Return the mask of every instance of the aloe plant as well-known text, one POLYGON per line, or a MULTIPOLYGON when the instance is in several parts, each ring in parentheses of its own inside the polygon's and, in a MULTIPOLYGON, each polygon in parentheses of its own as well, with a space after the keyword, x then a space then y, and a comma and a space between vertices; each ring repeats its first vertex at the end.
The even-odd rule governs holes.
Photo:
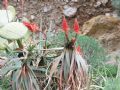
MULTIPOLYGON (((70 90, 79 90, 85 88, 87 83, 88 77, 88 67, 87 62, 83 58, 80 53, 81 52, 77 50, 75 46, 75 42, 76 40, 75 38, 69 39, 68 32, 68 26, 65 18, 63 18, 63 29, 65 32, 65 40, 64 49, 60 56, 54 59, 52 63, 52 65, 50 69, 50 70, 49 74, 50 73, 48 77, 49 77, 48 84, 49 84, 53 75, 57 76, 58 80, 58 86, 59 90, 69 89, 70 90), (58 73, 58 76, 55 74, 58 73), (56 72, 57 71, 59 72, 56 72)), ((76 26, 74 26, 78 28, 74 28, 76 33, 78 34, 79 30, 78 32, 79 29, 78 26, 79 28, 78 23, 77 25, 75 21, 76 26)), ((47 89, 47 86, 46 87, 47 89)))
POLYGON ((21 68, 14 71, 13 70, 12 77, 12 82, 13 82, 12 86, 13 90, 40 90, 39 87, 38 82, 35 80, 37 79, 34 73, 30 67, 29 68, 29 64, 28 66, 25 62, 24 64, 22 64, 21 68))
POLYGON ((12 88, 12 90, 40 90, 39 87, 37 79, 35 75, 28 62, 30 60, 23 60, 22 58, 22 60, 19 58, 16 58, 9 60, 2 68, 0 72, 1 74, 2 72, 2 76, 4 76, 11 71, 12 71, 11 78, 11 80, 12 84, 11 82, 12 88))
MULTIPOLYGON (((88 64, 89 64, 94 67, 101 65, 103 62, 106 62, 106 53, 104 49, 100 43, 95 39, 91 37, 82 35, 78 35, 76 41, 75 45, 78 46, 80 45, 83 53, 84 53, 83 55, 86 60, 87 60, 88 64)), ((55 37, 54 39, 53 37, 51 41, 53 45, 49 46, 52 47, 57 47, 64 46, 64 42, 65 38, 64 40, 65 37, 63 32, 59 32, 55 37)), ((69 38, 71 38, 75 36, 75 33, 71 31, 69 33, 69 38)))

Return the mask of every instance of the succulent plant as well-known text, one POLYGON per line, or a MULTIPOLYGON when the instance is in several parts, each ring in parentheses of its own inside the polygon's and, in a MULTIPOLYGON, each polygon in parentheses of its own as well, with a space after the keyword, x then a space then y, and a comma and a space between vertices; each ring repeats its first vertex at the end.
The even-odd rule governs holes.
POLYGON ((120 10, 120 0, 111 0, 112 2, 113 7, 120 10))
POLYGON ((111 0, 112 2, 112 6, 115 8, 118 15, 119 17, 120 15, 120 0, 111 0))

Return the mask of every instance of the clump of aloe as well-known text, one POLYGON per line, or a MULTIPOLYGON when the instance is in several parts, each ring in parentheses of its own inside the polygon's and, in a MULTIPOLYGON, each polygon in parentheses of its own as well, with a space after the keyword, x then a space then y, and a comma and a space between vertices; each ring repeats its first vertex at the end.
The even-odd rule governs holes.
POLYGON ((47 84, 46 89, 49 85, 51 81, 53 76, 56 76, 57 78, 58 89, 61 90, 79 90, 85 88, 87 84, 88 76, 88 66, 86 60, 82 58, 80 46, 76 48, 75 46, 76 38, 77 40, 77 35, 80 34, 80 30, 78 29, 80 29, 77 19, 75 19, 74 24, 74 32, 76 33, 75 37, 74 37, 71 39, 69 39, 68 30, 69 32, 69 27, 65 18, 64 16, 63 18, 62 26, 65 36, 65 40, 64 49, 60 56, 59 56, 53 60, 53 61, 51 65, 50 72, 48 76, 49 77, 48 82, 48 86, 47 84))

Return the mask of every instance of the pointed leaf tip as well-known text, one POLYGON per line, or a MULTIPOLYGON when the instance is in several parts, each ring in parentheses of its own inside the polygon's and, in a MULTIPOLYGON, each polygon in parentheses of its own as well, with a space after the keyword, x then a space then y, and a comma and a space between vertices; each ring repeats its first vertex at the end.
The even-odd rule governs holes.
POLYGON ((79 24, 77 18, 75 18, 74 23, 74 28, 73 26, 74 29, 74 33, 75 31, 78 35, 80 33, 79 29, 80 30, 79 24))
POLYGON ((68 32, 68 28, 69 28, 67 21, 65 17, 63 17, 62 24, 62 28, 64 32, 68 32))

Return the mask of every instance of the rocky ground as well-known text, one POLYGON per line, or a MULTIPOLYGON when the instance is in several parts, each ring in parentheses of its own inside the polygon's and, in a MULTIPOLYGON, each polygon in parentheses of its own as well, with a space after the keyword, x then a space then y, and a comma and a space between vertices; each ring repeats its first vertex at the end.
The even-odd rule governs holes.
MULTIPOLYGON (((24 3, 24 8, 23 15, 28 18, 33 20, 38 23, 40 22, 41 17, 43 18, 45 19, 43 19, 46 24, 51 18, 54 21, 57 26, 59 26, 61 22, 61 16, 64 15, 68 17, 69 22, 73 23, 73 18, 76 17, 78 18, 81 26, 82 26, 84 22, 95 16, 99 15, 103 14, 102 15, 113 12, 113 7, 112 9, 110 0, 70 0, 72 1, 68 0, 24 0, 22 1, 26 1, 24 3)), ((18 15, 18 17, 21 17, 22 8, 20 7, 22 6, 20 1, 22 0, 19 0, 11 0, 10 3, 16 7, 18 15)))

